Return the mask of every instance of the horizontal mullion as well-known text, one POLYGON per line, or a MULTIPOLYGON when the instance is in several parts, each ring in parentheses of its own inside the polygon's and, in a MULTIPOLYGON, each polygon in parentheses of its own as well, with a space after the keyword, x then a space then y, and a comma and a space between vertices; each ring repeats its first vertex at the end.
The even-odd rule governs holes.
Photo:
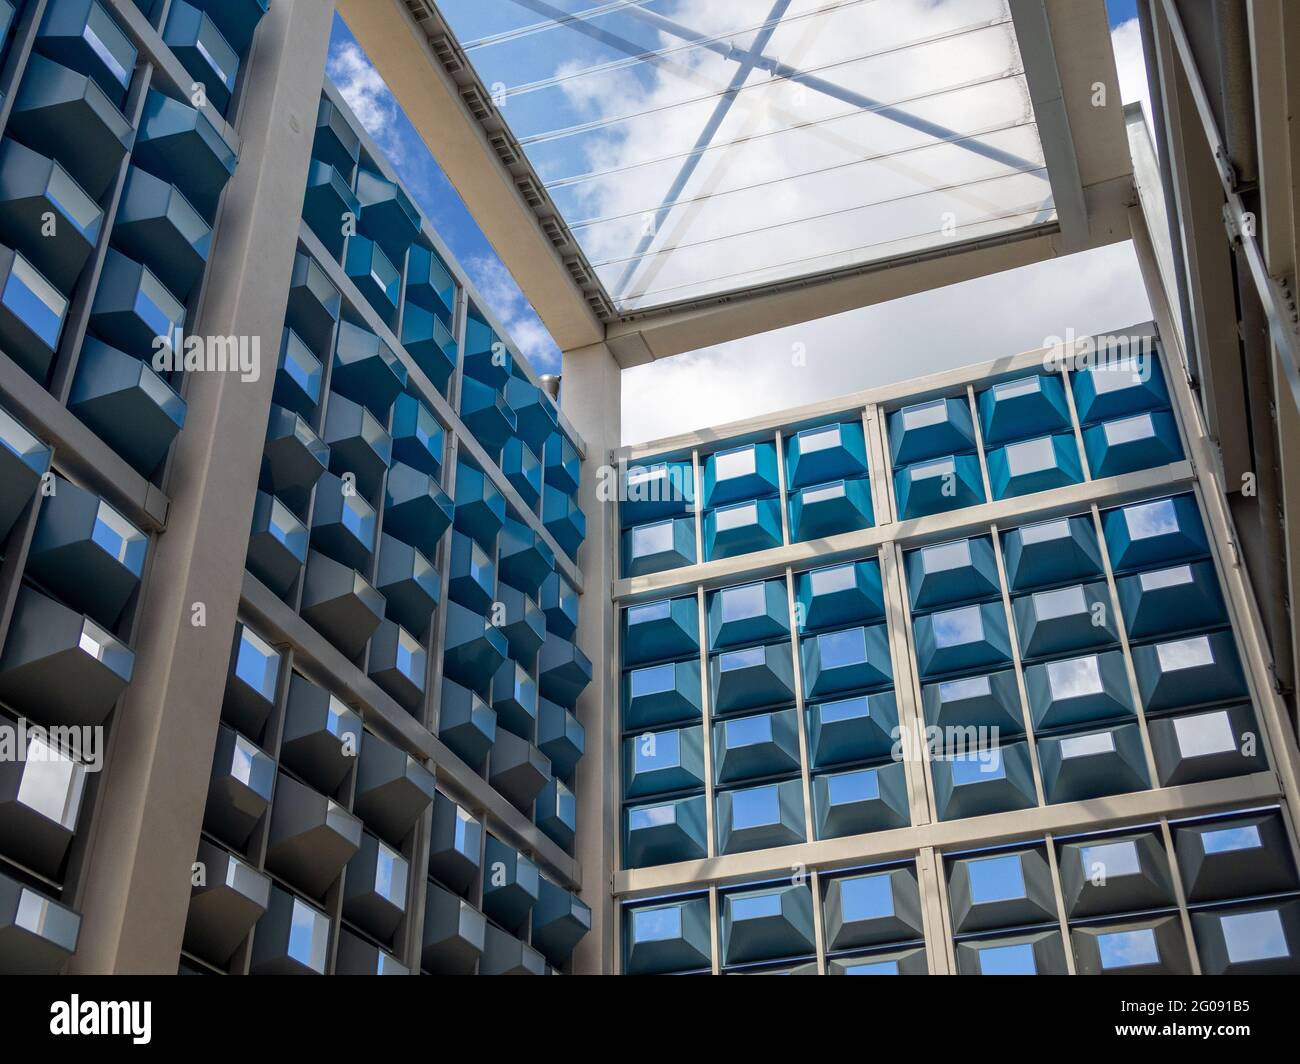
POLYGON ((1280 799, 1280 783, 1272 770, 1246 776, 1112 796, 1104 799, 1105 815, 1100 818, 1096 799, 897 829, 641 869, 618 871, 614 877, 614 895, 626 899, 700 890, 713 886, 788 876, 792 866, 827 871, 873 864, 908 857, 926 847, 947 851, 980 849, 1020 841, 1092 831, 1115 829, 1160 817, 1180 818, 1280 799))
POLYGON ((1093 503, 1108 506, 1185 488, 1196 482, 1192 463, 1185 460, 1133 473, 1075 484, 1050 491, 1015 497, 915 519, 872 527, 829 537, 615 581, 612 598, 624 604, 670 595, 702 584, 706 587, 723 586, 734 581, 778 574, 786 567, 815 568, 873 553, 886 543, 898 542, 904 548, 986 531, 989 525, 1009 526, 1068 515, 1090 508, 1093 503))
POLYGON ((106 499, 126 517, 145 531, 158 532, 165 528, 170 500, 166 494, 143 477, 55 397, 4 353, 0 351, 0 381, 3 385, 3 397, 0 402, 31 432, 54 451, 54 464, 82 480, 91 488, 106 499))
MULTIPOLYGON (((160 33, 144 15, 132 0, 109 0, 115 15, 145 60, 153 65, 159 77, 178 95, 193 106, 193 100, 190 89, 196 80, 184 67, 163 40, 160 33)), ((239 136, 222 115, 209 101, 199 108, 230 147, 238 154, 240 143, 239 136)), ((241 64, 248 60, 244 57, 241 64)))

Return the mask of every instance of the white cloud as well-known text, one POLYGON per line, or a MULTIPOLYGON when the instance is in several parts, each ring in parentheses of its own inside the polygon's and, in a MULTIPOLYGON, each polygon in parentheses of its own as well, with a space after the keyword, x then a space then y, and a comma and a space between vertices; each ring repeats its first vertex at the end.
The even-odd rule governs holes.
POLYGON ((393 165, 397 167, 404 156, 404 150, 397 123, 399 111, 395 100, 379 73, 359 47, 352 43, 345 43, 334 50, 328 58, 327 73, 366 130, 383 150, 393 165))
POLYGON ((637 443, 787 408, 1038 348, 1050 337, 1106 333, 1144 322, 1152 315, 1131 244, 1125 243, 1047 262, 705 349, 625 371, 622 376, 622 442, 637 443), (796 364, 794 344, 803 344, 804 364, 796 364))
POLYGON ((1145 58, 1138 19, 1130 19, 1113 28, 1111 36, 1118 72, 1122 101, 1126 103, 1141 101, 1149 126, 1152 121, 1151 103, 1145 58))
POLYGON ((509 337, 534 367, 541 373, 555 366, 558 359, 558 350, 553 339, 531 308, 513 277, 498 258, 486 256, 474 256, 462 263, 487 306, 501 321, 509 337))
MULTIPOLYGON (((1006 76, 1016 65, 1015 39, 1004 0, 897 0, 888 4, 794 0, 763 52, 873 100, 901 104, 908 113, 1024 161, 1012 165, 942 140, 932 131, 789 80, 754 71, 701 154, 696 143, 739 64, 706 48, 683 49, 681 40, 667 32, 632 30, 637 45, 667 51, 660 63, 581 71, 562 63, 555 69, 556 84, 509 98, 506 109, 529 133, 582 122, 596 124, 530 144, 530 154, 567 218, 585 221, 575 231, 609 292, 634 304, 669 302, 1018 228, 1050 202, 1050 188, 1023 78, 1006 76), (657 229, 649 255, 628 278, 628 265, 645 232, 657 229), (693 159, 695 171, 675 195, 672 183, 693 159), (665 218, 655 214, 666 197, 679 202, 665 218)), ((671 17, 701 34, 746 42, 772 9, 769 0, 720 4, 706 0, 678 0, 671 17)))

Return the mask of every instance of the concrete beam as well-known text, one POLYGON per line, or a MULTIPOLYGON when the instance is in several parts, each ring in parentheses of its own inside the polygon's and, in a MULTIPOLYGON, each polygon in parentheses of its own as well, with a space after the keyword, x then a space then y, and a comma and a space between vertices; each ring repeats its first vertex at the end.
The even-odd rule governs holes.
MULTIPOLYGON (((460 49, 446 33, 441 18, 427 5, 415 4, 420 20, 402 0, 340 0, 339 11, 432 154, 562 350, 582 348, 604 339, 604 329, 521 189, 461 93, 475 79, 460 49), (467 85, 459 85, 448 72, 447 62, 458 68, 467 85), (430 35, 441 42, 445 61, 430 43, 430 35)), ((494 110, 481 91, 471 92, 490 113, 494 110)), ((534 182, 535 195, 540 195, 540 182, 534 182)))

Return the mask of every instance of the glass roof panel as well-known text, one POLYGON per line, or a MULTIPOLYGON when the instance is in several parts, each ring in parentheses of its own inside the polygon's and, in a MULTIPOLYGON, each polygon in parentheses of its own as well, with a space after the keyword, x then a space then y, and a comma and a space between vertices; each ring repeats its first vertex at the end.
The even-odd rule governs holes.
POLYGON ((620 312, 691 300, 849 267, 1054 221, 1056 212, 1007 0, 636 0, 438 0, 440 8, 620 312))

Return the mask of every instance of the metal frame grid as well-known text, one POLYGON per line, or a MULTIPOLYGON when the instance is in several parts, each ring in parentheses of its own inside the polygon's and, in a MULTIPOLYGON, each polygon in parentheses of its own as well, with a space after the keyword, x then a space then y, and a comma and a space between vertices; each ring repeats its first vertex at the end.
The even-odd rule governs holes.
MULTIPOLYGON (((333 693, 361 715, 367 728, 407 753, 435 775, 438 788, 481 823, 483 847, 490 833, 535 861, 548 879, 576 893, 582 880, 577 862, 489 784, 490 760, 479 773, 437 738, 451 546, 450 528, 430 560, 440 576, 440 599, 422 645, 427 655, 424 694, 416 711, 405 710, 367 674, 368 644, 359 663, 351 660, 299 615, 305 569, 301 569, 285 601, 250 573, 244 574, 238 618, 282 653, 281 684, 262 751, 277 760, 289 674, 296 673, 333 693)), ((297 231, 298 251, 316 263, 343 298, 340 319, 359 323, 390 347, 408 373, 410 386, 445 432, 440 487, 454 499, 457 465, 467 458, 505 498, 508 512, 542 538, 555 554, 556 568, 579 596, 584 591, 580 572, 541 522, 538 505, 530 508, 457 413, 465 365, 459 356, 444 393, 435 387, 399 341, 408 275, 403 263, 399 317, 391 326, 380 317, 344 270, 347 240, 336 258, 304 220, 297 231)), ((418 973, 433 806, 424 810, 400 851, 409 863, 407 910, 395 942, 401 944, 397 958, 418 973)), ((456 289, 453 335, 458 353, 464 353, 470 304, 508 347, 534 386, 538 376, 516 350, 440 237, 421 215, 421 239, 433 247, 454 278, 456 289)), ((322 95, 345 117, 361 142, 362 164, 401 188, 403 184, 336 88, 327 79, 322 95)), ((343 928, 378 945, 374 939, 342 920, 343 874, 325 898, 330 924, 330 971, 336 957, 339 932, 343 928)), ((330 391, 331 356, 323 360, 321 395, 311 426, 318 433, 324 424, 330 391)), ((263 872, 269 817, 264 817, 249 848, 249 863, 263 872)), ((232 960, 232 971, 248 970, 252 934, 232 960)), ((559 427, 583 457, 585 444, 560 413, 559 427)), ((382 522, 385 492, 381 484, 374 492, 377 528, 382 522)), ((356 766, 352 767, 340 797, 350 806, 356 766)), ((468 901, 482 907, 482 853, 479 880, 468 901)), ((279 879, 275 882, 318 909, 320 905, 279 879)), ((376 548, 366 578, 373 581, 378 564, 376 548)), ((309 528, 316 489, 302 519, 309 528)), ((338 330, 336 322, 328 350, 332 353, 338 330)), ((210 970, 210 966, 186 954, 190 962, 210 970)), ((537 681, 536 657, 529 675, 537 681)), ((491 561, 498 561, 500 536, 491 561)))
MULTIPOLYGON (((103 214, 99 237, 73 290, 66 294, 68 306, 58 347, 44 383, 28 374, 6 352, 0 351, 0 405, 52 451, 50 472, 100 497, 149 537, 142 577, 113 633, 128 647, 135 646, 141 623, 140 597, 151 578, 157 537, 166 528, 170 499, 167 491, 173 447, 151 477, 144 477, 67 407, 88 327, 92 304, 101 279, 133 154, 128 148, 108 190, 99 201, 103 214)), ((171 0, 163 0, 151 21, 129 0, 100 0, 138 50, 122 113, 136 133, 150 90, 189 100, 192 78, 162 38, 158 27, 164 26, 171 0)), ((89 773, 62 878, 53 881, 0 853, 0 867, 80 912, 87 888, 84 875, 102 791, 102 773, 89 773)), ((46 490, 44 484, 18 519, 3 549, 0 571, 0 647, 7 639, 19 590, 33 582, 24 572, 46 490)), ((0 135, 4 134, 48 4, 46 0, 30 0, 20 11, 10 31, 6 62, 0 76, 0 135)), ((255 41, 241 65, 238 84, 229 107, 229 121, 210 103, 199 108, 223 140, 237 153, 239 148, 238 126, 246 71, 256 46, 255 41)), ((196 320, 202 312, 212 271, 207 264, 186 305, 186 321, 196 320)), ((105 765, 113 759, 115 707, 106 719, 105 765)), ((222 230, 224 193, 211 227, 214 234, 222 230)), ((178 373, 170 383, 184 399, 187 379, 178 373)))
POLYGON ((1045 853, 1051 878, 1055 920, 954 934, 948 887, 941 885, 945 940, 939 943, 944 955, 940 959, 950 974, 959 974, 956 943, 984 941, 1057 928, 1062 936, 1066 974, 1076 975, 1077 955, 1071 944, 1075 928, 1100 927, 1117 930, 1140 926, 1143 921, 1172 915, 1178 920, 1186 953, 1186 974, 1204 974, 1190 919, 1193 913, 1226 909, 1246 901, 1262 903, 1300 898, 1300 890, 1292 889, 1280 892, 1188 902, 1184 878, 1174 843, 1174 830, 1189 824, 1230 822, 1233 817, 1276 813, 1284 824, 1289 849, 1287 856, 1295 867, 1300 860, 1300 846, 1288 805, 1263 804, 1255 806, 1244 804, 1188 816, 1163 815, 1157 818, 1110 822, 1082 832, 1047 832, 1040 837, 1029 837, 983 849, 966 850, 955 848, 935 855, 940 884, 946 884, 950 865, 960 858, 991 855, 1036 847, 1045 853), (1144 831, 1156 832, 1160 840, 1159 851, 1167 863, 1172 897, 1169 903, 1158 907, 1132 906, 1099 915, 1071 916, 1067 907, 1060 868, 1060 848, 1062 844, 1086 841, 1093 844, 1144 831))
MULTIPOLYGON (((917 860, 931 972, 954 971, 943 854, 1175 819, 1193 814, 1281 803, 1294 844, 1294 828, 1288 804, 1295 796, 1297 750, 1266 674, 1257 613, 1246 586, 1211 464, 1204 460, 1208 443, 1181 367, 1177 339, 1161 307, 1160 324, 1125 330, 1124 335, 1159 335, 1161 360, 1186 458, 1173 464, 1099 480, 1090 478, 1085 460, 1083 482, 1061 489, 1002 500, 903 522, 896 521, 884 421, 889 409, 938 395, 973 396, 978 387, 1038 369, 1052 352, 1046 349, 681 437, 620 449, 613 457, 632 465, 690 454, 698 477, 701 451, 779 434, 781 426, 834 421, 859 410, 866 426, 878 526, 807 544, 788 544, 771 550, 615 581, 614 608, 694 592, 701 601, 708 590, 791 573, 840 561, 878 556, 882 564, 894 657, 900 723, 923 729, 912 625, 901 574, 904 549, 982 534, 991 534, 1052 517, 1086 514, 1097 525, 1101 508, 1193 491, 1204 521, 1269 758, 1269 770, 1245 776, 1123 794, 1105 800, 1106 813, 1099 815, 1095 801, 1043 805, 1037 761, 1033 762, 1039 806, 1025 811, 949 821, 936 821, 931 774, 918 764, 907 763, 913 825, 907 828, 730 855, 715 855, 710 805, 710 856, 705 860, 613 872, 618 932, 615 962, 621 966, 624 903, 706 892, 713 912, 714 966, 718 970, 718 892, 740 884, 755 885, 807 871, 817 892, 824 873, 901 860, 917 860)), ((1140 699, 1135 700, 1149 772, 1153 766, 1140 699)), ((1127 634, 1120 639, 1130 686, 1134 675, 1127 634)), ((1138 212, 1131 218, 1142 255, 1145 222, 1138 212)), ((1006 577, 1001 573, 1003 604, 1014 634, 1006 577)), ((1105 560, 1106 582, 1112 605, 1116 604, 1113 573, 1105 560)), ((825 971, 824 936, 819 928, 817 964, 825 971)), ((1014 665, 1024 702, 1021 662, 1013 640, 1014 665)), ((798 691, 801 729, 806 728, 801 685, 798 691)), ((610 800, 621 799, 620 784, 614 782, 610 800)), ((982 442, 979 451, 983 476, 987 471, 982 442)))

